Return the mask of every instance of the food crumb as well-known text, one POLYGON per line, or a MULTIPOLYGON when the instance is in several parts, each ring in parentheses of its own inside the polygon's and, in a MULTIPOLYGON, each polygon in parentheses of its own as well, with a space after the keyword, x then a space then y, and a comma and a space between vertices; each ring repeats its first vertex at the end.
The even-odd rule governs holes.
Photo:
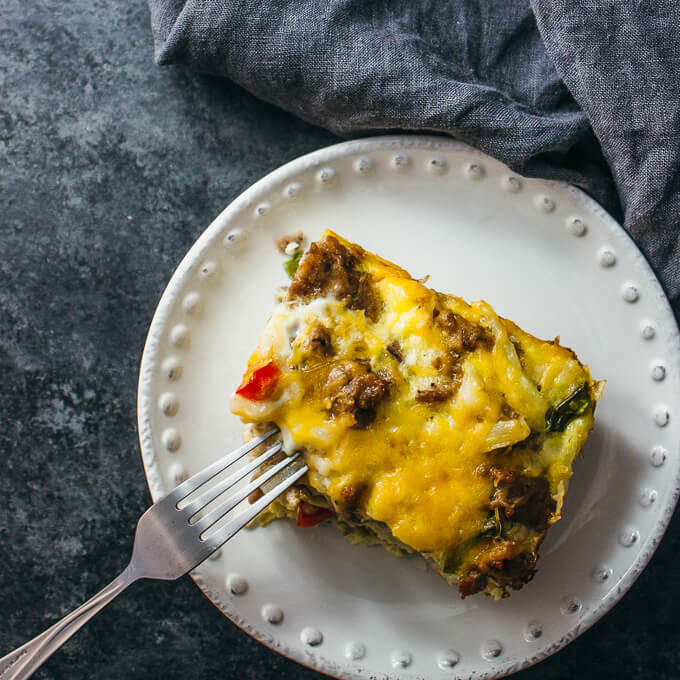
POLYGON ((276 240, 276 245, 279 251, 283 254, 293 254, 286 251, 290 244, 296 244, 296 249, 301 245, 304 239, 304 233, 299 229, 298 231, 283 236, 276 240))

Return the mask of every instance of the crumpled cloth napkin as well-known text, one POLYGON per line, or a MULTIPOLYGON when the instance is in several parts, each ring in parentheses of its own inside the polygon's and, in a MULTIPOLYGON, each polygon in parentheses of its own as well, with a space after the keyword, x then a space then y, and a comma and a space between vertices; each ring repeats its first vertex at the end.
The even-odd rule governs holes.
POLYGON ((668 291, 677 317, 680 312, 680 0, 446 0, 149 0, 157 64, 184 63, 196 70, 226 76, 259 97, 345 137, 385 131, 420 130, 450 134, 503 161, 520 174, 567 181, 581 187, 619 218, 650 260, 668 291))

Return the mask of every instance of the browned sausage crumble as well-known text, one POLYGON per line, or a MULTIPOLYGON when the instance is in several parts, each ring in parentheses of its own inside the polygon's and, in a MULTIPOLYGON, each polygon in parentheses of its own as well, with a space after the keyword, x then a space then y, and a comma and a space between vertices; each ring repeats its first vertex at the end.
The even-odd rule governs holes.
POLYGON ((324 389, 324 393, 330 400, 331 404, 330 411, 332 415, 349 414, 354 418, 357 427, 366 427, 375 419, 377 407, 381 400, 389 394, 391 383, 390 377, 383 373, 373 373, 366 362, 343 361, 334 367, 329 374, 324 389))
POLYGON ((432 383, 429 389, 419 389, 416 394, 416 401, 423 403, 439 403, 445 401, 453 395, 454 391, 453 385, 445 385, 432 383))
POLYGON ((352 246, 347 247, 341 244, 334 237, 330 236, 322 241, 312 243, 301 262, 289 288, 287 300, 301 299, 306 301, 314 298, 330 296, 340 301, 346 301, 349 309, 365 311, 367 317, 374 321, 379 317, 380 304, 369 274, 358 269, 361 253, 355 252, 352 246))
POLYGON ((403 362, 404 358, 404 355, 400 347, 399 343, 395 340, 386 346, 386 350, 399 362, 403 362))
POLYGON ((493 340, 486 329, 476 324, 449 310, 443 310, 435 309, 433 315, 436 323, 440 325, 447 335, 447 338, 452 352, 460 353, 473 351, 480 345, 490 349, 493 345, 493 340))
POLYGON ((334 353, 331 336, 329 330, 324 326, 320 324, 316 324, 311 330, 306 340, 306 349, 313 353, 317 353, 323 356, 332 356, 334 353))

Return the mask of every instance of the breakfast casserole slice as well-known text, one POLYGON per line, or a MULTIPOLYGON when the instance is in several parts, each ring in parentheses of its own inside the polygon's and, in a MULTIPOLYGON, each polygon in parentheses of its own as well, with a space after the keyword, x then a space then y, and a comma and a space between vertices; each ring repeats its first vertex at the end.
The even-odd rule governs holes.
POLYGON ((280 428, 285 452, 301 451, 310 472, 259 516, 260 523, 287 516, 303 528, 330 521, 354 543, 380 544, 395 553, 419 553, 464 596, 483 591, 498 599, 529 581, 534 575, 538 548, 548 528, 559 519, 574 461, 592 428, 595 403, 603 389, 572 351, 555 341, 541 341, 500 316, 484 301, 472 303, 434 291, 402 269, 328 231, 306 250, 283 300, 277 305, 249 360, 243 380, 231 399, 231 410, 242 418, 250 437, 272 422, 280 428))

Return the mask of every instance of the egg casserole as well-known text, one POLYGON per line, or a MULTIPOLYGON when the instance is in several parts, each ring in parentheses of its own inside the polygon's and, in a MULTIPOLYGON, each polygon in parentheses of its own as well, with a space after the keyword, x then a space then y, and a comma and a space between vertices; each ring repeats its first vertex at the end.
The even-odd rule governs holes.
POLYGON ((379 544, 396 553, 419 553, 464 596, 483 591, 499 600, 534 576, 538 549, 549 527, 559 520, 575 456, 580 453, 593 424, 594 408, 603 388, 571 350, 554 341, 539 340, 497 314, 485 301, 471 303, 433 290, 397 266, 328 231, 305 251, 288 289, 273 312, 249 360, 243 380, 231 398, 231 410, 243 419, 249 437, 274 423, 280 428, 285 452, 301 451, 310 472, 259 516, 261 525, 281 516, 293 519, 303 528, 330 521, 353 543, 379 544))

